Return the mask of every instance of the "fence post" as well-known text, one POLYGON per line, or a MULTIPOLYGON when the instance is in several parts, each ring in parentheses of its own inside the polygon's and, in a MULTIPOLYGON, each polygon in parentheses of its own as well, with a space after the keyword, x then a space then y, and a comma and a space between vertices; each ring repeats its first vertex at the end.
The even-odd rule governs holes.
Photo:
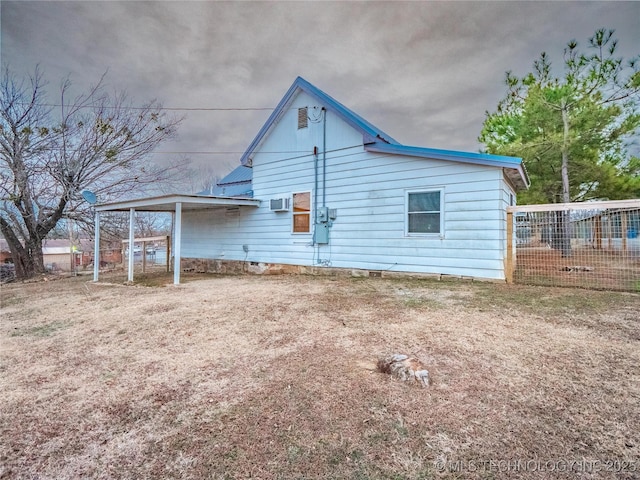
POLYGON ((513 238, 514 230, 514 217, 513 212, 507 211, 507 227, 506 231, 507 239, 507 243, 505 269, 505 278, 507 283, 513 283, 514 269, 514 260, 515 254, 513 238))
POLYGON ((620 212, 621 216, 621 243, 622 253, 626 255, 627 247, 627 236, 628 232, 627 231, 628 227, 627 216, 627 212, 623 210, 620 212))
POLYGON ((602 248, 602 216, 603 215, 599 214, 594 217, 595 233, 595 248, 599 250, 603 249, 602 248))
POLYGON ((166 236, 166 270, 168 274, 170 271, 170 263, 171 243, 171 238, 170 236, 166 236))
POLYGON ((146 273, 146 245, 147 245, 146 241, 143 241, 142 246, 142 272, 145 273, 146 273))

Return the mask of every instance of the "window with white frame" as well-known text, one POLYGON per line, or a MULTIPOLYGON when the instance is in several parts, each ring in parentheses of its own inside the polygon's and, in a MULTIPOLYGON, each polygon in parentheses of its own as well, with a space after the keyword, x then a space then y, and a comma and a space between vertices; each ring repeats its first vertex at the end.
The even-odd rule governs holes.
POLYGON ((293 233, 310 233, 311 229, 311 192, 301 192, 297 193, 293 193, 293 211, 292 215, 293 233))
POLYGON ((406 225, 406 233, 409 235, 443 234, 443 211, 442 190, 426 190, 424 191, 413 191, 407 192, 406 205, 407 216, 406 225))

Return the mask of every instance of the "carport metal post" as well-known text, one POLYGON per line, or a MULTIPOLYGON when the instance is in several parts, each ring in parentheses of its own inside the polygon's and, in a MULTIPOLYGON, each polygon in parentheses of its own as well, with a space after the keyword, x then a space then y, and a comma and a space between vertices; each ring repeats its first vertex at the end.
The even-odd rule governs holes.
POLYGON ((182 206, 182 202, 176 202, 175 206, 174 239, 174 285, 178 285, 180 283, 181 237, 181 228, 182 206))
POLYGON ((135 257, 134 248, 134 243, 135 213, 135 209, 130 207, 129 238, 129 247, 128 270, 128 281, 133 283, 134 277, 134 255, 135 257))
POLYGON ((94 231, 94 272, 93 281, 97 282, 99 278, 100 254, 100 219, 99 212, 95 210, 94 231))

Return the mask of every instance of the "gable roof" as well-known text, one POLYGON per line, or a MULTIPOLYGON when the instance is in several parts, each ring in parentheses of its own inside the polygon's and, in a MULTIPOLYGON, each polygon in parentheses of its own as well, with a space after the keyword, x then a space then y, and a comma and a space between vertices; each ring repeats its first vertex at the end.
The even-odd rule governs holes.
POLYGON ((328 110, 337 115, 352 127, 361 132, 367 141, 381 141, 385 143, 395 144, 399 144, 395 139, 334 99, 301 77, 297 77, 292 85, 281 100, 245 152, 241 158, 241 163, 246 166, 251 164, 251 159, 253 154, 258 148, 262 142, 286 112, 290 104, 300 91, 303 91, 314 98, 328 110))
POLYGON ((328 110, 334 113, 353 128, 363 134, 363 144, 366 151, 404 155, 450 161, 484 165, 502 168, 506 175, 516 188, 528 188, 530 184, 529 178, 521 158, 487 154, 435 149, 403 145, 381 130, 373 125, 345 106, 302 78, 298 76, 240 159, 244 167, 250 167, 253 155, 257 150, 288 109, 293 100, 299 92, 303 91, 314 98, 328 110))

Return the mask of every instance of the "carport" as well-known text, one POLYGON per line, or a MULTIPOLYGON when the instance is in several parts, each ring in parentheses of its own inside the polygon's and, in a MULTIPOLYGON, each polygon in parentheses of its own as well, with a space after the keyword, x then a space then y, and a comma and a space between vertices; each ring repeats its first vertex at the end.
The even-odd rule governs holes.
MULTIPOLYGON (((161 212, 172 213, 174 217, 173 243, 174 269, 174 284, 180 284, 181 246, 182 216, 183 210, 200 210, 213 209, 228 206, 241 206, 258 207, 260 203, 258 199, 207 196, 195 195, 174 195, 176 194, 94 205, 95 209, 94 281, 99 281, 100 216, 101 212, 129 212, 129 246, 134 244, 135 211, 146 212, 161 212)), ((128 281, 134 281, 134 256, 131 249, 128 261, 128 281)))

